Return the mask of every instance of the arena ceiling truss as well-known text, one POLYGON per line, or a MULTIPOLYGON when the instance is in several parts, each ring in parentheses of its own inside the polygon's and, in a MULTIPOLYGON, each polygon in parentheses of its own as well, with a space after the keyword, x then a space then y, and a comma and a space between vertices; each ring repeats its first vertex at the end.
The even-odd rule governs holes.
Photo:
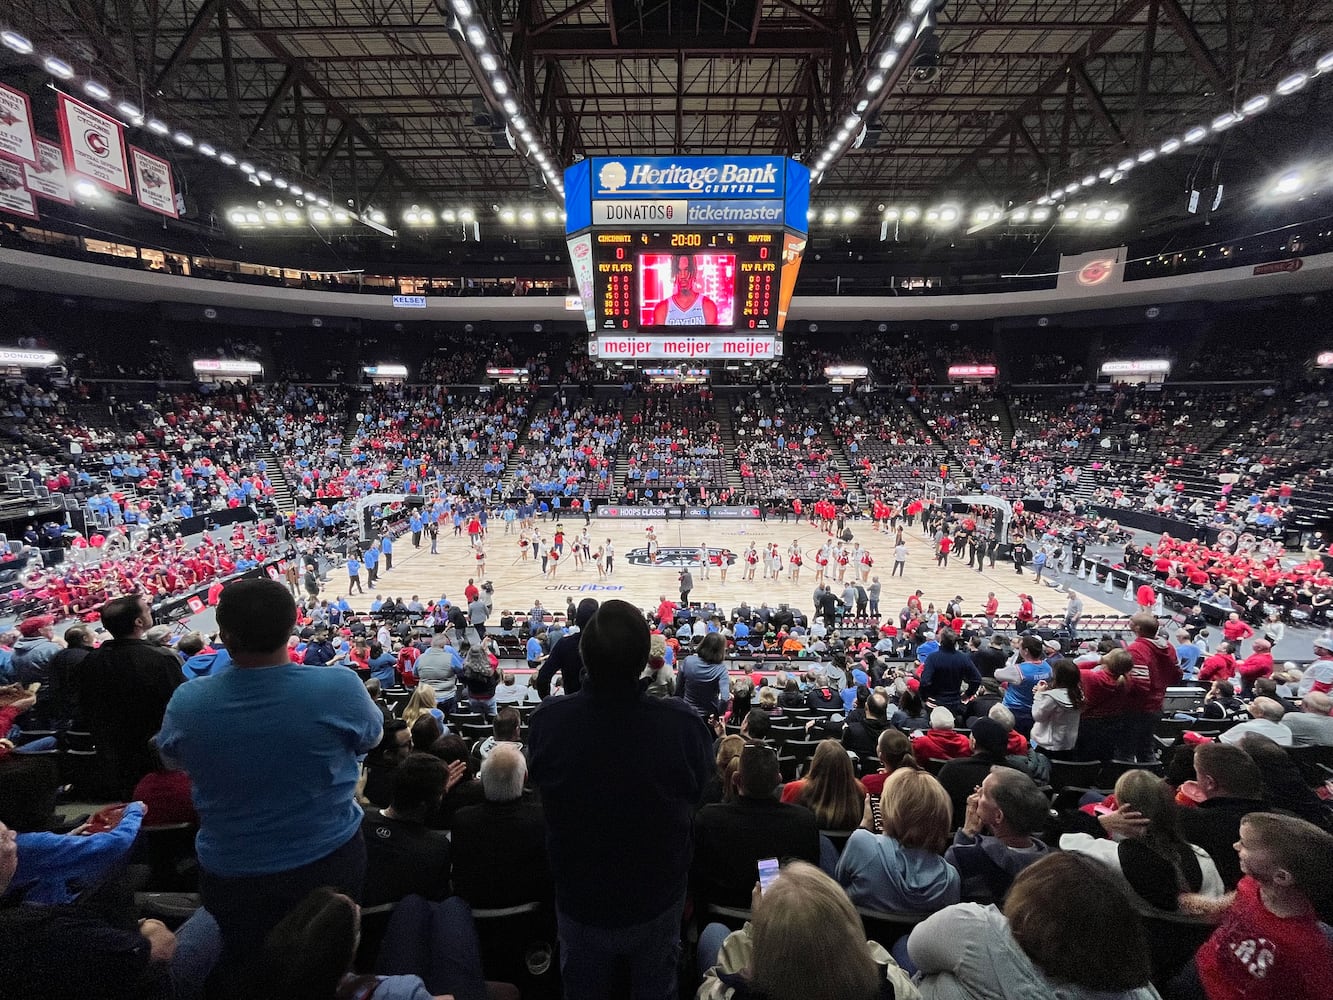
MULTIPOLYGON (((457 28, 450 0, 9 0, 12 26, 63 51, 174 123, 365 204, 541 193, 541 173, 510 146, 494 93, 457 28)), ((931 30, 914 44, 912 63, 879 95, 861 147, 849 150, 825 177, 820 194, 867 205, 903 198, 1023 199, 1197 120, 1206 120, 1333 47, 1333 9, 1319 0, 936 0, 931 30)), ((900 12, 900 0, 500 0, 481 9, 546 147, 562 165, 589 156, 776 152, 809 160, 822 148, 869 72, 874 45, 900 12)), ((1238 155, 1264 157, 1254 132, 1239 129, 1208 144, 1231 143, 1238 155)))

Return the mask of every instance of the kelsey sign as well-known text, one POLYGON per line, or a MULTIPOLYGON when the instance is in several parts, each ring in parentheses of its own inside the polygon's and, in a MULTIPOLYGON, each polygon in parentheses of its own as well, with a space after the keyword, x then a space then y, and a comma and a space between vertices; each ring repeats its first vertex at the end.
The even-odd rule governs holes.
POLYGON ((771 360, 780 355, 777 337, 732 335, 698 336, 669 334, 662 336, 652 335, 599 337, 595 342, 596 356, 605 360, 651 360, 693 358, 703 358, 725 360, 771 360))
POLYGON ((785 163, 781 157, 736 156, 732 157, 684 157, 594 158, 592 162, 592 195, 594 199, 613 198, 635 198, 657 200, 685 197, 723 196, 729 198, 782 198, 785 163))

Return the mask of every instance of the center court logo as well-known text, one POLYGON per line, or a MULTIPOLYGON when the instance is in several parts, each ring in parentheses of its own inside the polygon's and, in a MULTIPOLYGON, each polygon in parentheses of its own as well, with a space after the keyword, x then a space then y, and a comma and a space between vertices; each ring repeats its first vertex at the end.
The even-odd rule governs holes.
POLYGON ((627 172, 621 163, 613 161, 602 166, 598 175, 600 184, 604 190, 614 192, 624 187, 628 179, 627 172))
MULTIPOLYGON (((656 562, 650 562, 647 547, 638 547, 630 550, 625 556, 629 564, 639 566, 653 566, 665 568, 696 568, 702 565, 698 556, 698 548, 678 547, 662 547, 658 550, 656 562)), ((727 549, 709 547, 708 552, 710 566, 722 566, 724 558, 727 566, 735 565, 737 558, 736 554, 727 549)))

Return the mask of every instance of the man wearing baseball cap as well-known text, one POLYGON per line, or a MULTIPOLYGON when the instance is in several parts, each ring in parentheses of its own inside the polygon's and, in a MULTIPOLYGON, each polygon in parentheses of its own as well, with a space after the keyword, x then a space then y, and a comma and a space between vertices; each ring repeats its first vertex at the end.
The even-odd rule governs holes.
POLYGON ((43 725, 50 721, 46 718, 51 691, 49 680, 49 667, 53 657, 65 646, 54 638, 55 619, 49 615, 28 617, 20 623, 18 629, 21 637, 14 645, 12 653, 12 667, 14 679, 25 688, 35 683, 43 685, 37 695, 37 704, 29 718, 29 725, 43 725))
POLYGON ((1300 698, 1312 691, 1327 694, 1333 690, 1333 635, 1324 633, 1314 639, 1312 643, 1315 659, 1303 673, 1297 692, 1300 698))

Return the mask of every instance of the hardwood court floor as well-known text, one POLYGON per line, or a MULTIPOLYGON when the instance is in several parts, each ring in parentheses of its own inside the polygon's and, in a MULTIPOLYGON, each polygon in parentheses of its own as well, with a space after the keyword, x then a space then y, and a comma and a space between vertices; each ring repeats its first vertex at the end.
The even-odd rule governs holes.
MULTIPOLYGON (((487 556, 484 578, 493 581, 496 618, 501 610, 526 611, 538 598, 547 610, 563 610, 568 597, 620 598, 653 610, 664 595, 678 600, 679 558, 689 557, 694 581, 691 602, 714 602, 728 612, 744 599, 756 608, 764 600, 773 608, 783 602, 810 613, 815 582, 814 554, 828 537, 815 526, 790 522, 594 519, 588 529, 593 552, 611 538, 615 549, 614 571, 600 581, 594 564, 576 568, 568 552, 573 539, 583 528, 582 516, 565 518, 566 553, 553 577, 543 577, 534 558, 520 559, 518 528, 505 536, 502 524, 494 520, 484 548, 487 556), (762 561, 752 582, 744 580, 740 556, 754 541, 762 553, 765 543, 777 543, 782 557, 795 539, 805 552, 798 582, 792 582, 785 567, 780 581, 762 580, 762 561), (738 557, 723 583, 717 566, 711 567, 708 579, 704 579, 694 553, 706 542, 711 549, 727 548, 738 557), (675 565, 636 564, 636 555, 643 560, 646 531, 651 525, 663 549, 658 557, 675 565)), ((1033 595, 1038 614, 1063 614, 1065 595, 1035 581, 1030 567, 1020 578, 1005 560, 979 574, 951 555, 948 568, 936 567, 931 541, 914 528, 904 532, 909 551, 904 577, 892 578, 892 536, 874 533, 869 521, 850 522, 856 540, 869 547, 882 585, 880 615, 896 617, 908 595, 918 589, 941 610, 954 595, 962 595, 964 615, 979 614, 990 590, 999 598, 1001 615, 1015 613, 1020 592, 1033 595)), ((389 597, 462 600, 468 577, 478 578, 474 556, 466 537, 455 538, 450 530, 440 534, 438 555, 429 554, 429 540, 423 537, 421 549, 412 549, 410 534, 396 540, 393 571, 379 573, 378 594, 389 597)), ((347 592, 345 569, 332 569, 323 597, 347 592)), ((1084 589, 1085 614, 1117 614, 1116 610, 1084 589)), ((352 606, 359 611, 368 610, 372 597, 370 592, 352 597, 352 606)), ((537 522, 547 540, 554 534, 554 522, 537 522)))

